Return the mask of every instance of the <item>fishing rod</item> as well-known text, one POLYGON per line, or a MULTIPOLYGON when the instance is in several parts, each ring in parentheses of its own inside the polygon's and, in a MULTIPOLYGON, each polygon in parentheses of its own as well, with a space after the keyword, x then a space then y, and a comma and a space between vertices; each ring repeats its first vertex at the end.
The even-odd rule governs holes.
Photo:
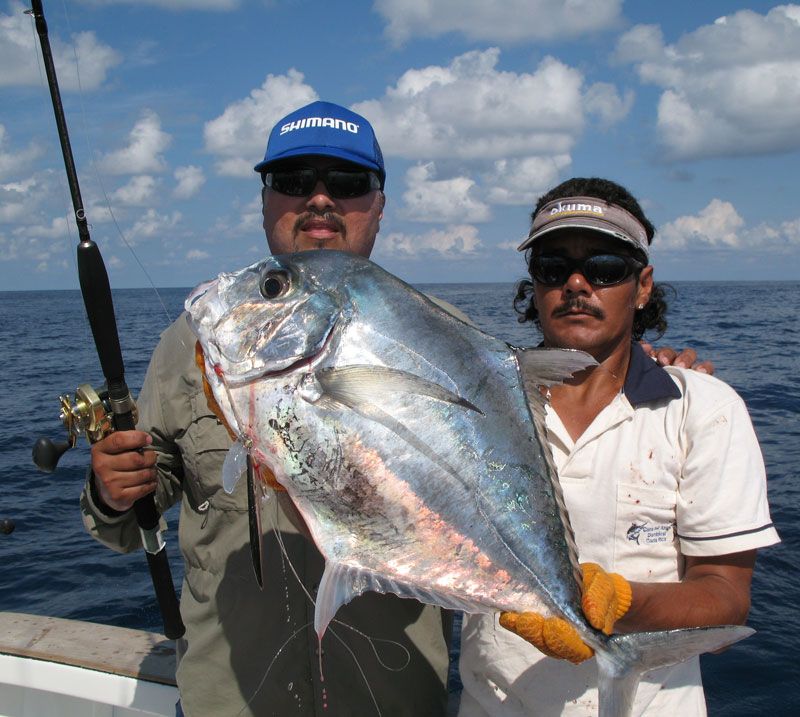
MULTIPOLYGON (((26 12, 34 17, 39 38, 70 190, 79 237, 77 260, 81 291, 106 384, 102 389, 96 390, 86 383, 76 390, 74 407, 69 396, 61 397, 61 419, 70 434, 67 441, 54 442, 44 438, 38 439, 33 449, 34 463, 44 472, 52 472, 62 454, 75 445, 77 432, 85 433, 88 443, 94 443, 116 430, 134 430, 137 416, 136 406, 124 378, 124 367, 107 271, 98 247, 90 237, 68 134, 41 0, 32 0, 32 9, 26 12)), ((185 631, 159 524, 160 518, 153 495, 149 494, 135 502, 134 509, 164 625, 164 634, 171 639, 178 639, 185 631)))

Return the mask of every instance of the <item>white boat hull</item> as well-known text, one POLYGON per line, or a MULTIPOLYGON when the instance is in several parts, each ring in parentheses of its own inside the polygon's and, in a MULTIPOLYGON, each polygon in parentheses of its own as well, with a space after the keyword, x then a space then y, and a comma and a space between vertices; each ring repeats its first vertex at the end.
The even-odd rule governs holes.
POLYGON ((174 679, 175 660, 174 643, 154 633, 56 618, 0 612, 0 717, 130 717, 146 715, 174 716, 178 694, 174 679))

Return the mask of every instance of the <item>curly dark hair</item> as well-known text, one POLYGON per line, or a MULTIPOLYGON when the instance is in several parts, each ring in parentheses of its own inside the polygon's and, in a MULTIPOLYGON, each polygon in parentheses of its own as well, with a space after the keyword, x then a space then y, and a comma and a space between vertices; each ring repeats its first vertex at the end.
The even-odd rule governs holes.
MULTIPOLYGON (((624 208, 639 220, 645 229, 648 243, 652 242, 655 232, 655 227, 647 218, 638 202, 626 188, 610 180, 594 177, 589 178, 574 178, 567 180, 540 197, 531 216, 532 223, 543 206, 556 199, 578 196, 595 197, 624 208)), ((632 336, 636 340, 640 340, 648 330, 656 330, 656 338, 660 338, 667 329, 665 290, 670 289, 674 292, 674 288, 667 284, 656 284, 645 307, 635 311, 632 336)), ((520 314, 519 323, 531 321, 541 330, 541 326, 533 298, 534 286, 532 280, 524 279, 517 284, 515 297, 513 303, 515 311, 520 314)), ((630 247, 629 252, 631 257, 646 265, 646 258, 643 252, 630 247)), ((525 256, 529 272, 531 272, 532 249, 528 249, 525 256)), ((637 283, 639 279, 640 269, 634 275, 637 283)))

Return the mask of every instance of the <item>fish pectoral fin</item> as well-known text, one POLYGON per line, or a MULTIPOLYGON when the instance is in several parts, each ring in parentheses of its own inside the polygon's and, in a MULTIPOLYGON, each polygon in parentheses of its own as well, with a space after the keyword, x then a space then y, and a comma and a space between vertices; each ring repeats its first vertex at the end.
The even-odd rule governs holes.
POLYGON ((364 403, 380 402, 381 397, 385 397, 387 391, 393 391, 426 396, 433 399, 459 406, 483 415, 482 411, 468 400, 436 383, 402 370, 376 365, 353 365, 349 366, 324 368, 317 372, 315 376, 322 391, 322 397, 352 408, 364 403))
POLYGON ((222 472, 222 479, 223 487, 226 493, 231 495, 242 474, 247 468, 247 450, 242 440, 238 438, 231 446, 226 455, 223 463, 222 472))

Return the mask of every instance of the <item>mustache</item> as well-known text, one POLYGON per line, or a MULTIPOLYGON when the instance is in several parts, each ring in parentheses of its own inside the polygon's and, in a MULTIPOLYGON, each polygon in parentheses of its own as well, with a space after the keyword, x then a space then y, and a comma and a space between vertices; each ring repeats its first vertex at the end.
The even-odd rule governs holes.
POLYGON ((605 318, 605 312, 599 307, 593 305, 581 297, 575 297, 565 301, 554 308, 551 315, 555 317, 566 314, 573 311, 580 311, 595 317, 601 320, 605 318))
POLYGON ((309 211, 299 216, 296 220, 294 226, 294 233, 297 234, 306 222, 312 220, 323 220, 332 223, 336 228, 338 232, 344 236, 346 232, 345 226, 343 220, 338 216, 331 212, 320 213, 309 211))

